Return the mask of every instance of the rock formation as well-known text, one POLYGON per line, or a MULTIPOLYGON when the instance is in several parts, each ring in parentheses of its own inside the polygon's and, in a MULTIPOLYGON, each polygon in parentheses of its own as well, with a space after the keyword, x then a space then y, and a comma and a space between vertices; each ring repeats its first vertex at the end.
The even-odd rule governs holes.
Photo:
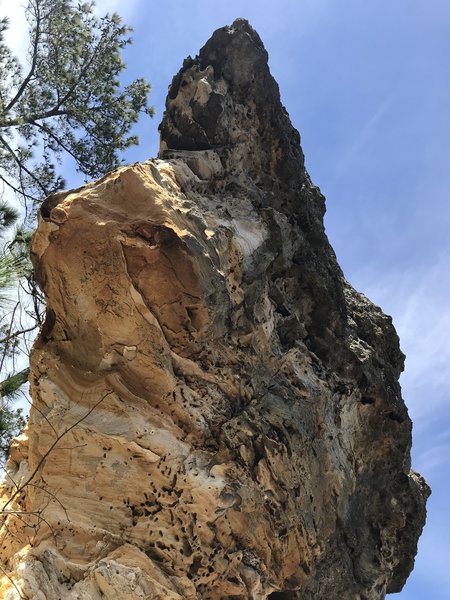
POLYGON ((188 58, 170 86, 161 132, 160 158, 119 169, 91 185, 49 197, 43 204, 32 250, 39 282, 47 298, 47 318, 32 353, 30 382, 33 404, 27 429, 13 444, 3 491, 2 565, 2 598, 45 600, 232 599, 372 600, 400 590, 413 566, 417 540, 424 523, 428 485, 410 469, 411 424, 397 383, 404 361, 391 319, 345 281, 323 229, 324 199, 305 171, 298 132, 292 127, 267 66, 267 54, 258 34, 242 19, 215 32, 195 59, 188 58))

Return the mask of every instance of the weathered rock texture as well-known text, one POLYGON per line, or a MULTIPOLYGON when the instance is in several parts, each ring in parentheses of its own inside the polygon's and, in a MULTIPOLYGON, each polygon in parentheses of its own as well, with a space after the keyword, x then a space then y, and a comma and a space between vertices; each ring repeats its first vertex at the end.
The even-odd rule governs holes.
POLYGON ((119 169, 95 183, 45 200, 33 246, 37 275, 48 302, 47 319, 32 353, 31 388, 34 402, 27 431, 13 446, 4 492, 7 515, 2 531, 3 599, 84 599, 378 599, 401 589, 411 569, 425 515, 426 483, 410 469, 411 424, 397 383, 404 361, 391 320, 345 281, 323 230, 324 198, 306 173, 299 138, 280 102, 278 88, 267 67, 267 54, 258 36, 245 20, 237 20, 232 26, 217 30, 195 59, 188 58, 171 85, 161 131, 160 159, 119 169))

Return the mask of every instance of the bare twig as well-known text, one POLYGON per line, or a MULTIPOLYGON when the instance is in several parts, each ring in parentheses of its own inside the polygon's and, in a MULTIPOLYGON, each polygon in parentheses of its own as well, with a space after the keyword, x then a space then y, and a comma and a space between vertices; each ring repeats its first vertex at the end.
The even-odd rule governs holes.
MULTIPOLYGON (((56 438, 58 435, 58 433, 53 425, 44 413, 35 405, 34 408, 41 416, 47 423, 49 426, 53 431, 56 438)), ((28 401, 30 405, 32 404, 28 399, 28 401)))
POLYGON ((1 339, 0 340, 0 345, 4 344, 15 338, 20 336, 24 334, 35 330, 40 325, 36 324, 34 326, 17 331, 14 332, 8 335, 1 339))
POLYGON ((32 482, 46 459, 57 445, 61 439, 82 422, 109 396, 114 393, 111 391, 101 397, 99 401, 94 404, 94 406, 75 422, 61 433, 50 446, 41 458, 35 468, 23 484, 21 484, 17 490, 13 493, 9 499, 4 505, 0 511, 1 515, 6 509, 15 499, 21 492, 24 489, 32 482))
POLYGON ((9 575, 5 569, 0 565, 0 570, 9 581, 16 590, 21 600, 26 600, 26 598, 24 597, 14 581, 13 580, 9 575))
POLYGON ((50 492, 51 491, 47 488, 33 483, 29 483, 28 485, 35 488, 40 490, 49 495, 56 503, 60 505, 65 514, 67 521, 70 522, 70 520, 69 516, 65 507, 61 502, 56 495, 56 493, 50 492))

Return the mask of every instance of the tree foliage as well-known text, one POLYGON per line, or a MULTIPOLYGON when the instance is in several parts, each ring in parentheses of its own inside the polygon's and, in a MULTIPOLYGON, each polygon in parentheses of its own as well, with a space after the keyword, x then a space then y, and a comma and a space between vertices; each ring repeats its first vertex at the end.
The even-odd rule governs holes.
MULTIPOLYGON (((9 310, 12 304, 8 293, 29 270, 29 261, 23 250, 28 247, 26 239, 23 244, 18 241, 14 245, 9 244, 0 250, 0 305, 3 309, 0 315, 0 372, 3 372, 3 366, 13 359, 21 336, 26 332, 13 330, 19 320, 15 318, 19 308, 18 302, 9 310)), ((27 377, 27 373, 23 370, 16 373, 10 373, 0 384, 0 456, 6 454, 11 438, 19 433, 25 424, 24 418, 21 409, 12 409, 11 404, 27 377)), ((18 213, 4 202, 0 202, 0 239, 7 229, 17 221, 18 213)), ((17 231, 17 240, 21 239, 17 231)))
POLYGON ((70 155, 76 163, 77 169, 88 177, 96 178, 119 164, 119 153, 138 141, 135 135, 130 135, 130 128, 138 119, 141 112, 152 114, 153 109, 148 107, 147 101, 150 85, 143 79, 137 79, 123 89, 118 78, 125 66, 122 57, 122 50, 130 43, 129 30, 117 14, 107 15, 100 19, 95 16, 93 3, 77 3, 70 0, 29 0, 26 10, 30 39, 28 58, 28 68, 25 72, 4 41, 4 33, 8 24, 6 19, 0 20, 0 120, 0 176, 4 183, 26 198, 34 200, 62 187, 63 182, 56 163, 63 153, 70 155))
MULTIPOLYGON (((121 53, 130 42, 130 28, 123 24, 118 14, 108 14, 101 18, 96 16, 94 3, 71 0, 28 0, 25 10, 29 35, 29 44, 26 67, 12 52, 4 38, 9 24, 7 18, 0 19, 0 180, 4 190, 12 191, 22 201, 28 221, 40 199, 64 186, 60 163, 65 156, 71 157, 76 169, 88 178, 99 177, 119 165, 121 152, 139 141, 130 131, 142 113, 152 116, 154 111, 148 104, 149 84, 140 77, 123 88, 120 79, 125 66, 121 53)), ((12 364, 17 353, 24 350, 24 335, 36 327, 36 323, 23 322, 23 312, 39 323, 39 292, 34 283, 26 257, 30 236, 26 227, 21 226, 0 252, 0 292, 25 275, 25 286, 22 279, 22 289, 32 297, 25 301, 23 292, 13 306, 6 300, 0 304, 0 369, 12 364)), ((0 399, 18 388, 26 376, 27 369, 13 370, 0 377, 0 399)), ((19 217, 3 200, 0 204, 0 237, 19 217)), ((10 418, 0 415, 0 437, 6 425, 16 433, 10 418)))

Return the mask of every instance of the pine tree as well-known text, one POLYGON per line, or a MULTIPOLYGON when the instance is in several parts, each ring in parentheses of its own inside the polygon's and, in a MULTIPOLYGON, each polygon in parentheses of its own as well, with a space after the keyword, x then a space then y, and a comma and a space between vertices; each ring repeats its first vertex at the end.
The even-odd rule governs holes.
MULTIPOLYGON (((11 300, 8 296, 8 291, 16 285, 20 277, 25 274, 26 267, 28 262, 26 257, 12 250, 4 244, 0 251, 0 302, 4 309, 0 315, 0 367, 2 367, 14 351, 17 337, 12 330, 15 319, 10 322, 7 308, 11 305, 11 300)), ((25 373, 18 373, 9 375, 0 385, 0 454, 6 455, 11 438, 19 433, 25 424, 21 409, 13 409, 11 403, 23 382, 25 373)), ((0 204, 0 241, 6 232, 17 220, 19 216, 18 212, 3 201, 0 204)), ((13 308, 13 313, 17 312, 13 308)))

